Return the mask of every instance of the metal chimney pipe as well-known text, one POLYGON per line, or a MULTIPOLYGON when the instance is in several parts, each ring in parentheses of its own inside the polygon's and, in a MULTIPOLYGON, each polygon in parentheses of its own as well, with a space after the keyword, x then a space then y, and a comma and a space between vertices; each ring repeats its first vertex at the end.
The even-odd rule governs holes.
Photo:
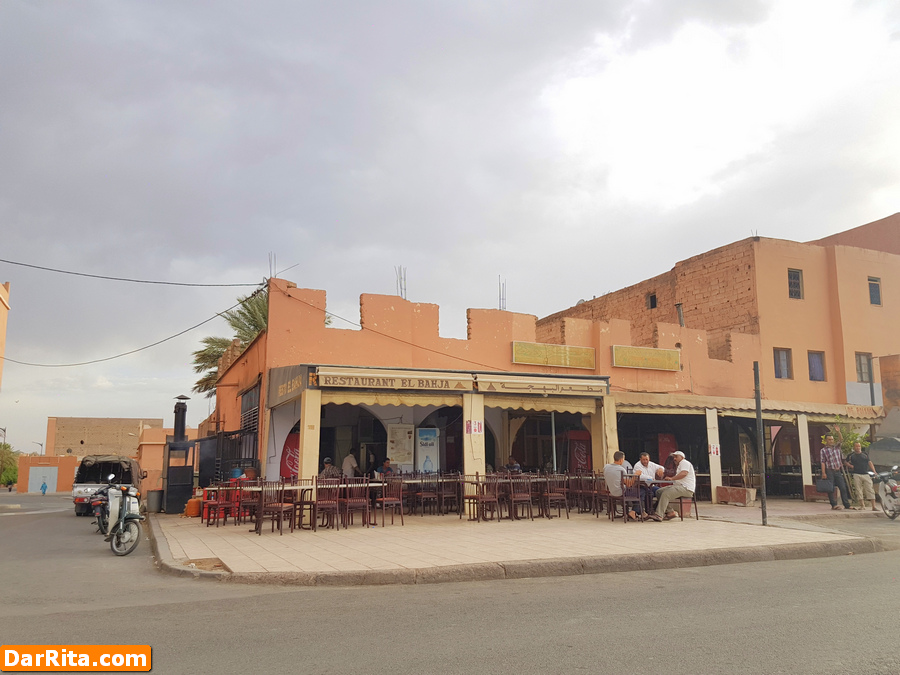
POLYGON ((185 401, 191 399, 183 395, 176 397, 178 402, 175 405, 174 412, 175 416, 174 427, 174 441, 177 442, 187 440, 186 431, 186 418, 187 406, 185 401))

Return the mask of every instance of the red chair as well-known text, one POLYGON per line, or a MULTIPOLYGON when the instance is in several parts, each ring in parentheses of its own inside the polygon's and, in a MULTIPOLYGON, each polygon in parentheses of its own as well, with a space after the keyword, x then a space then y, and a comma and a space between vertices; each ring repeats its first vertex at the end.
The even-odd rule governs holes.
POLYGON ((217 528, 219 524, 219 517, 221 516, 224 523, 227 523, 228 516, 231 515, 237 520, 236 515, 236 497, 237 489, 233 487, 219 486, 215 500, 206 502, 207 514, 207 528, 214 519, 217 528))

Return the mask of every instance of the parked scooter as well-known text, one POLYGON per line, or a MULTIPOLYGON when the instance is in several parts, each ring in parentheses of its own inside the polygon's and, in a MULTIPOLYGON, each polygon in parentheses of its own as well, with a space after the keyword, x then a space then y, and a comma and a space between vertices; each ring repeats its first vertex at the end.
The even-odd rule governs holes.
POLYGON ((874 481, 878 486, 878 493, 884 513, 891 519, 896 519, 900 514, 900 494, 898 494, 898 486, 897 479, 900 478, 900 468, 896 465, 889 471, 878 473, 869 472, 874 481))
POLYGON ((91 507, 96 519, 97 531, 104 535, 108 535, 109 523, 109 493, 111 484, 96 491, 91 497, 91 507))
MULTIPOLYGON (((126 485, 110 485, 108 495, 109 528, 105 541, 109 541, 112 552, 119 556, 129 555, 138 545, 142 536, 142 529, 140 523, 144 518, 140 513, 140 493, 135 487, 126 485)), ((111 474, 107 479, 111 482, 115 475, 111 474)))

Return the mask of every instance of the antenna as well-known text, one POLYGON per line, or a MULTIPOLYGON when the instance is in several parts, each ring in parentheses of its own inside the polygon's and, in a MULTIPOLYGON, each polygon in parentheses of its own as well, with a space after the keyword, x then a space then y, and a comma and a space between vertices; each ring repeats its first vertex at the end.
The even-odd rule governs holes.
POLYGON ((398 295, 405 300, 407 299, 406 268, 405 267, 397 266, 395 268, 397 291, 398 295))
POLYGON ((271 278, 275 276, 277 267, 276 264, 276 257, 274 252, 269 252, 268 256, 269 264, 269 277, 271 278))
POLYGON ((506 310, 506 281, 502 279, 501 275, 498 275, 499 304, 499 310, 506 310))

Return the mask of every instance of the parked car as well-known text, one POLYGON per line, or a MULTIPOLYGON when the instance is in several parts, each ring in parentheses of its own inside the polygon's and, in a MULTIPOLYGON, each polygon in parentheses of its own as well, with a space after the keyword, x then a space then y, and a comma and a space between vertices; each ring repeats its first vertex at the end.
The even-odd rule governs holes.
POLYGON ((110 474, 114 475, 113 483, 133 486, 140 490, 142 478, 146 478, 146 472, 142 471, 137 461, 128 457, 113 455, 88 455, 83 458, 76 472, 72 494, 76 516, 88 515, 92 513, 91 499, 95 491, 108 484, 107 478, 110 474))

